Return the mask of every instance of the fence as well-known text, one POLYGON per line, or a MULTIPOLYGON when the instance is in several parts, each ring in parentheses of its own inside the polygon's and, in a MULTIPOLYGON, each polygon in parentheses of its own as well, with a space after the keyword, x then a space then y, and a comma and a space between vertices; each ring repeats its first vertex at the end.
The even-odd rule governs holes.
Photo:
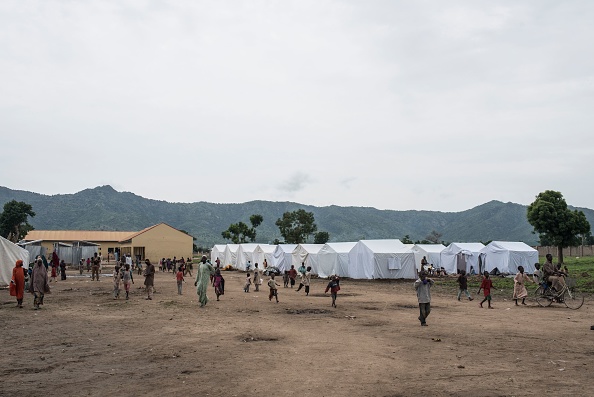
MULTIPOLYGON (((594 256, 594 246, 590 245, 581 245, 583 246, 569 247, 563 249, 563 257, 575 257, 594 256)), ((538 249, 539 256, 544 256, 549 253, 556 257, 558 250, 556 246, 538 246, 533 248, 538 249)))

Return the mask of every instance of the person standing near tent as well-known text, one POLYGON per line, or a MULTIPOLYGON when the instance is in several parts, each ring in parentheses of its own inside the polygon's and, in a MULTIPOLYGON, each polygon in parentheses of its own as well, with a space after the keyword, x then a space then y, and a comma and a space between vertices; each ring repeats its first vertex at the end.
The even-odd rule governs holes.
POLYGON ((255 263, 254 266, 254 279, 255 292, 257 292, 259 291, 259 287, 262 283, 261 275, 258 263, 255 263))
POLYGON ((430 289, 434 282, 432 279, 428 278, 426 272, 423 271, 419 273, 419 279, 415 280, 414 287, 416 291, 419 305, 420 314, 418 318, 421 323, 421 326, 427 326, 426 320, 431 310, 430 306, 431 298, 430 289))
POLYGON ((32 271, 31 279, 30 283, 29 292, 34 295, 34 310, 38 310, 43 303, 45 293, 50 293, 50 287, 49 289, 47 270, 43 264, 42 259, 38 259, 32 271))
POLYGON ((305 274, 306 270, 306 268, 304 263, 303 261, 301 265, 298 269, 298 272, 303 276, 305 274))
POLYGON ((17 301, 17 307, 22 308, 23 299, 24 295, 25 283, 25 271, 26 271, 23 267, 23 260, 17 260, 13 269, 12 276, 10 283, 10 295, 16 297, 17 301))
POLYGON ((523 266, 518 266, 518 272, 514 278, 514 285, 513 298, 517 307, 518 305, 518 299, 522 298, 522 305, 526 305, 525 298, 529 295, 526 288, 524 283, 529 282, 536 283, 528 277, 524 272, 523 266))
POLYGON ((297 276, 297 272, 294 267, 294 265, 291 265, 291 267, 289 271, 289 276, 291 288, 293 288, 295 284, 295 281, 297 276))
POLYGON ((207 303, 208 299, 206 294, 211 275, 214 274, 214 269, 211 264, 207 262, 207 256, 202 256, 201 262, 199 266, 198 266, 196 279, 194 284, 197 288, 197 293, 200 304, 200 307, 204 307, 207 303))
POLYGON ((426 258, 426 256, 423 256, 422 260, 421 258, 421 271, 425 271, 427 270, 426 268, 428 264, 428 262, 426 258))
POLYGON ((144 284, 146 288, 147 296, 146 300, 152 300, 153 293, 154 289, 154 285, 155 267, 148 258, 145 260, 146 268, 143 274, 145 278, 144 284))

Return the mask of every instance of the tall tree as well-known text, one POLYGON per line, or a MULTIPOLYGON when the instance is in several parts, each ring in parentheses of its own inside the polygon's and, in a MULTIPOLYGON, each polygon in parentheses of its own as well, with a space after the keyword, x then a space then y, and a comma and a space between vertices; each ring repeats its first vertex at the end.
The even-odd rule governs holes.
POLYGON ((324 244, 328 242, 330 237, 328 232, 322 231, 315 233, 314 238, 314 243, 317 244, 324 244))
POLYGON ((565 200, 560 192, 549 190, 538 194, 535 201, 528 206, 527 213, 528 222, 534 227, 534 231, 539 234, 541 242, 546 241, 558 248, 558 259, 559 263, 563 263, 563 248, 573 245, 580 244, 579 236, 586 235, 590 232, 590 225, 582 211, 572 211, 568 208, 565 200))
POLYGON ((256 229, 263 221, 263 216, 258 214, 250 215, 250 221, 252 228, 243 222, 239 222, 236 224, 231 224, 228 229, 221 233, 223 238, 230 240, 235 244, 247 243, 249 241, 254 242, 256 238, 256 229))
POLYGON ((4 205, 3 211, 0 215, 0 235, 15 243, 24 238, 29 231, 34 229, 28 222, 28 216, 34 217, 35 213, 32 209, 31 205, 24 202, 17 202, 16 200, 12 200, 4 205))
POLYGON ((296 244, 305 243, 308 237, 317 231, 317 225, 315 224, 314 215, 312 212, 307 212, 303 209, 291 212, 285 212, 282 217, 277 220, 275 224, 279 227, 280 233, 284 238, 287 244, 296 244))

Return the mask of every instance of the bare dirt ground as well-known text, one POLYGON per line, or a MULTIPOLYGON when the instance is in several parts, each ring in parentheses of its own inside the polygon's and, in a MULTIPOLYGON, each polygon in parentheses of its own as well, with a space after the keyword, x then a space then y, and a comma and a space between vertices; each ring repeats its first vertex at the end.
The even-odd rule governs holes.
POLYGON ((242 289, 245 273, 225 271, 226 293, 217 303, 212 289, 209 294, 210 301, 204 310, 198 307, 192 279, 188 276, 183 295, 177 295, 175 279, 171 273, 158 273, 155 280, 156 293, 153 301, 145 301, 142 276, 136 276, 130 300, 112 300, 112 279, 104 276, 100 282, 92 282, 86 277, 51 283, 52 291, 41 310, 32 311, 32 297, 27 293, 24 308, 19 310, 6 290, 0 291, 0 322, 2 329, 2 353, 0 357, 0 396, 118 396, 133 395, 176 396, 476 396, 523 396, 547 394, 557 396, 594 396, 594 353, 593 308, 588 300, 580 310, 573 311, 556 304, 549 308, 540 308, 531 300, 528 307, 515 307, 509 298, 495 297, 494 310, 480 309, 476 301, 459 301, 437 283, 433 289, 432 311, 426 328, 419 325, 416 297, 411 282, 364 281, 342 280, 337 309, 332 309, 330 297, 323 294, 327 280, 314 280, 310 296, 280 287, 278 304, 267 301, 268 291, 244 293, 242 289))

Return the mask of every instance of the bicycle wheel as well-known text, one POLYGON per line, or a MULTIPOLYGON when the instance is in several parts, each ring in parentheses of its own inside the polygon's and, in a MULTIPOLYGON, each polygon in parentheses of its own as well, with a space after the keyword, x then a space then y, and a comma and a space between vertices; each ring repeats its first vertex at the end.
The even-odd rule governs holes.
POLYGON ((535 294, 535 298, 539 306, 543 307, 547 307, 551 305, 553 301, 553 299, 542 286, 541 286, 536 289, 535 294))
POLYGON ((583 305, 584 301, 584 296, 574 287, 568 287, 563 295, 563 299, 565 306, 573 310, 577 310, 583 305))

